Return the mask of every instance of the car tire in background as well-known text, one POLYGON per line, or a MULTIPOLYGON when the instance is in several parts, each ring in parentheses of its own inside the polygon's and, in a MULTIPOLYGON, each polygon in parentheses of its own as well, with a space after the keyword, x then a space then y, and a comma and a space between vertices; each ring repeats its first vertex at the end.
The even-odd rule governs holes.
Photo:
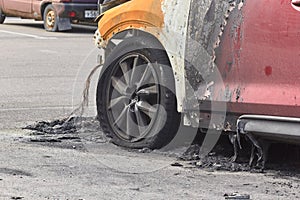
POLYGON ((138 36, 125 39, 115 47, 106 59, 104 66, 105 71, 101 73, 97 88, 97 104, 98 118, 105 134, 112 138, 112 142, 123 147, 136 148, 160 148, 166 145, 172 140, 176 133, 180 124, 181 117, 177 110, 177 105, 175 93, 175 82, 172 69, 167 55, 165 51, 157 40, 149 36, 138 36))
POLYGON ((1 9, 0 10, 0 24, 3 24, 5 20, 6 17, 5 16, 1 9))
POLYGON ((48 4, 45 9, 43 14, 44 26, 45 30, 50 32, 54 32, 58 31, 58 18, 57 13, 52 4, 48 4))

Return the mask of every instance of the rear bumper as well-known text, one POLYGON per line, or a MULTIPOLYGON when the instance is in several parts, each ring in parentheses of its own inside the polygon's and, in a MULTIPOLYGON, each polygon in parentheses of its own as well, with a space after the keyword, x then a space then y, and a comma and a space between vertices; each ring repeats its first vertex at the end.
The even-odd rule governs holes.
POLYGON ((57 8, 58 14, 58 16, 62 18, 69 18, 72 20, 77 20, 82 21, 93 22, 98 14, 94 15, 87 15, 86 12, 93 13, 98 13, 98 9, 97 4, 89 4, 69 3, 60 3, 55 5, 53 5, 57 8))

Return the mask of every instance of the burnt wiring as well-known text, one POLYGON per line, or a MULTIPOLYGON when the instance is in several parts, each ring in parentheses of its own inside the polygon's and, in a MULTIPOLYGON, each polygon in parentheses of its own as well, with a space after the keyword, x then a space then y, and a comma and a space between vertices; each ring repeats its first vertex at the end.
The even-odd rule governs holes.
POLYGON ((82 100, 78 107, 73 110, 69 116, 66 121, 69 121, 76 113, 80 113, 77 115, 82 116, 86 107, 88 107, 89 103, 89 97, 91 80, 93 76, 99 68, 103 67, 103 62, 101 62, 101 63, 95 66, 91 71, 85 83, 85 86, 82 95, 82 100))

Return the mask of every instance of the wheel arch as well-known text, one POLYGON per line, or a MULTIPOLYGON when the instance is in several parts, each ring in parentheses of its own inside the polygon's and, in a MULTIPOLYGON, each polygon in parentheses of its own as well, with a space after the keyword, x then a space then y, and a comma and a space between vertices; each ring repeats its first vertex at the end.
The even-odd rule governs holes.
POLYGON ((155 38, 160 42, 167 53, 172 67, 175 79, 175 85, 177 101, 177 108, 178 112, 183 112, 186 95, 185 64, 185 51, 187 39, 188 20, 190 5, 191 0, 176 0, 172 1, 160 0, 150 0, 148 1, 132 0, 113 8, 103 13, 97 18, 98 24, 98 28, 95 34, 95 44, 100 48, 104 48, 107 46, 109 41, 117 35, 126 31, 134 30, 138 32, 145 33, 155 38))
POLYGON ((96 20, 98 23, 98 29, 102 36, 104 40, 109 40, 115 34, 128 29, 147 29, 155 27, 162 28, 164 24, 164 17, 163 13, 161 9, 161 0, 154 0, 154 2, 150 1, 129 1, 124 3, 120 6, 115 7, 105 12, 99 16, 96 20))
POLYGON ((43 2, 41 5, 40 9, 41 13, 42 20, 44 20, 44 12, 47 6, 53 3, 49 2, 43 2))
MULTIPOLYGON (((183 87, 182 87, 185 83, 185 79, 184 74, 181 73, 181 70, 178 70, 178 64, 176 59, 174 59, 174 53, 167 50, 166 46, 164 44, 164 40, 163 40, 155 34, 151 32, 145 30, 128 28, 115 34, 111 37, 106 42, 105 46, 108 51, 110 51, 113 49, 110 47, 114 46, 114 40, 122 40, 126 38, 133 37, 147 37, 158 42, 163 50, 165 51, 168 57, 170 64, 172 68, 173 75, 175 82, 175 94, 177 98, 177 110, 178 112, 182 112, 183 98, 184 100, 185 94, 185 90, 182 90, 183 87)), ((107 69, 103 68, 103 72, 107 69)))

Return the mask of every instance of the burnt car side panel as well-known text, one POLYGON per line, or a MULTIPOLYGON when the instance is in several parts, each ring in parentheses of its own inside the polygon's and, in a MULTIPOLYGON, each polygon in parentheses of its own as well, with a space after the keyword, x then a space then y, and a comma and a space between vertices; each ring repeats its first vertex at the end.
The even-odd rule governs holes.
POLYGON ((300 42, 299 38, 300 34, 300 12, 293 9, 289 0, 279 1, 265 1, 254 0, 250 1, 246 1, 241 11, 242 13, 237 13, 231 16, 225 29, 216 62, 226 86, 226 91, 218 91, 224 93, 228 96, 230 104, 228 108, 230 113, 258 114, 296 117, 300 116, 299 98, 300 92, 300 48, 299 50, 300 42))
POLYGON ((178 98, 178 112, 188 112, 193 109, 193 101, 189 102, 189 96, 196 96, 202 105, 207 105, 204 111, 212 112, 211 102, 222 102, 227 104, 228 115, 233 116, 231 123, 233 131, 236 119, 242 114, 255 114, 294 117, 300 117, 299 95, 300 91, 300 72, 299 68, 300 52, 299 48, 300 42, 299 38, 300 34, 300 12, 293 8, 290 0, 275 1, 259 0, 246 1, 240 0, 231 1, 213 0, 196 1, 198 0, 184 1, 153 0, 143 4, 143 12, 138 13, 132 11, 138 11, 138 1, 133 0, 105 12, 99 22, 98 47, 104 47, 115 34, 124 30, 137 29, 151 33, 158 38, 167 50, 180 47, 180 51, 174 51, 176 56, 184 56, 185 65, 181 59, 171 61, 173 55, 169 54, 173 69, 176 82, 176 91, 178 98), (184 7, 185 14, 172 18, 168 15, 176 16, 174 11, 178 5, 184 7), (162 10, 163 15, 159 14, 157 18, 149 17, 148 13, 156 13, 162 10), (213 73, 219 73, 222 80, 214 81, 213 73), (175 40, 180 44, 173 48, 171 47, 175 40), (173 37, 173 32, 177 32, 181 37, 173 37), (149 5, 158 4, 155 10, 149 5), (180 23, 179 18, 183 19, 180 23))

